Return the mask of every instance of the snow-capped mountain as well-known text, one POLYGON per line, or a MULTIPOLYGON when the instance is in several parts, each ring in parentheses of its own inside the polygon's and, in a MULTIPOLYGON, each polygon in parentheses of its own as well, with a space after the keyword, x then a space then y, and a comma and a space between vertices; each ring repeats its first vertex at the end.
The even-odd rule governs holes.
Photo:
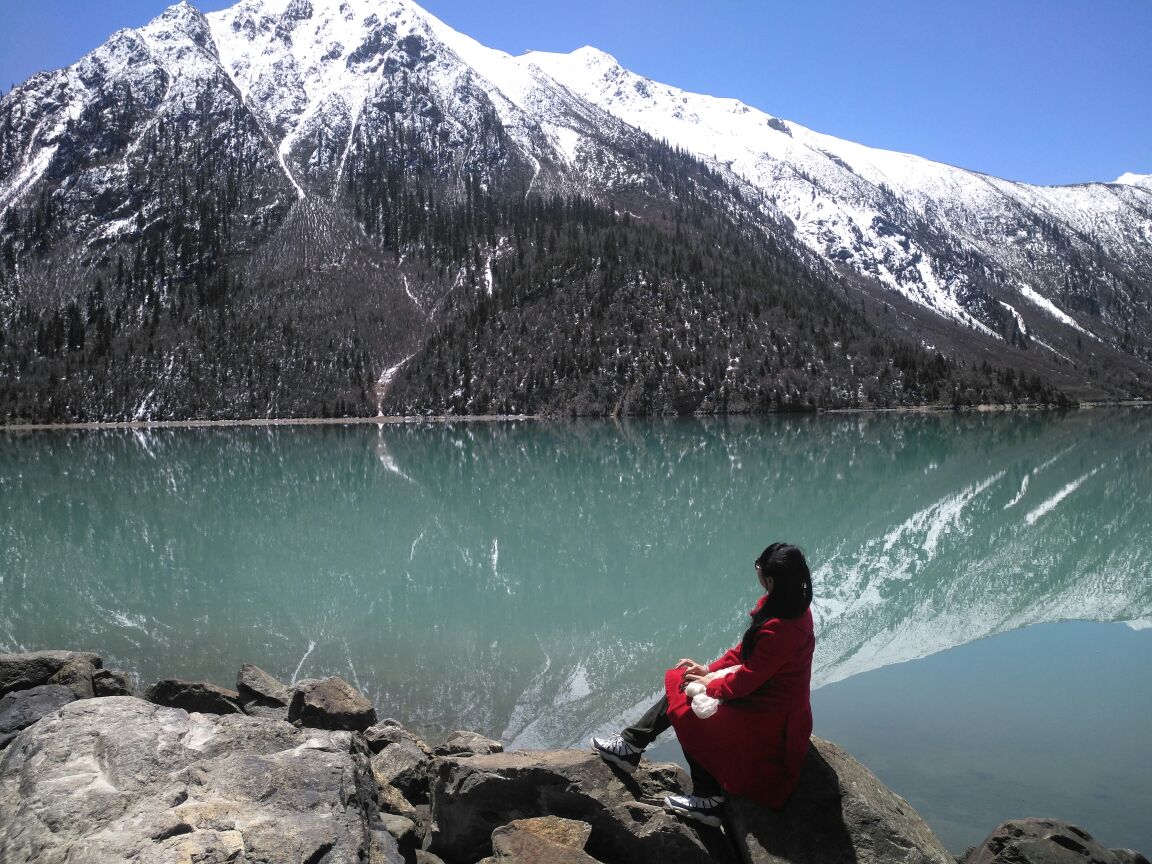
POLYGON ((1004 180, 905 154, 861 146, 760 112, 740 102, 685 92, 632 74, 607 55, 587 46, 570 54, 528 53, 515 62, 543 70, 584 98, 650 134, 665 139, 762 190, 770 204, 795 224, 798 237, 812 250, 956 322, 991 336, 1001 336, 1006 320, 997 304, 1012 315, 1007 321, 1027 333, 1027 322, 1045 317, 1075 332, 1089 333, 1101 294, 1109 300, 1103 321, 1117 327, 1149 313, 1147 294, 1122 281, 1126 278, 1146 287, 1152 277, 1152 200, 1148 176, 1126 174, 1114 183, 1042 188, 1004 180), (980 295, 987 285, 995 304, 980 295))
MULTIPOLYGON (((958 361, 988 361, 1042 378, 1076 395, 1146 394, 1152 358, 1152 180, 1128 173, 1113 183, 1039 188, 840 140, 726 99, 689 93, 637 76, 597 49, 509 56, 455 31, 408 0, 245 0, 208 16, 183 1, 140 30, 124 30, 69 68, 35 76, 0 100, 0 214, 5 252, 0 268, 0 317, 9 347, 36 341, 36 354, 53 359, 83 350, 87 361, 59 371, 69 384, 52 417, 175 416, 375 409, 395 389, 392 408, 486 411, 564 408, 554 362, 547 400, 518 397, 531 376, 514 351, 460 316, 487 296, 505 329, 524 327, 526 287, 500 292, 538 263, 553 289, 572 278, 588 289, 597 277, 546 263, 559 252, 518 208, 579 199, 623 221, 611 233, 673 232, 681 249, 686 229, 704 254, 672 266, 680 297, 663 305, 669 340, 699 353, 694 359, 620 338, 614 396, 600 392, 592 406, 640 405, 640 410, 715 410, 735 392, 742 407, 945 399, 916 385, 925 375, 901 367, 894 392, 879 366, 863 366, 861 340, 874 329, 926 352, 958 361), (731 229, 740 237, 740 259, 766 255, 791 292, 817 293, 833 305, 786 337, 765 321, 743 340, 689 297, 698 288, 713 294, 735 249, 705 238, 731 229), (69 370, 92 367, 92 331, 133 382, 115 402, 100 402, 69 370), (791 366, 834 383, 816 396, 763 357, 784 357, 797 338, 842 320, 822 358, 797 355, 791 366), (660 354, 673 368, 659 370, 660 403, 629 401, 629 385, 660 354), (202 311, 221 302, 244 319, 212 342, 202 311), (427 340, 466 332, 476 344, 447 358, 427 340), (688 347, 684 328, 707 338, 720 373, 708 372, 697 334, 688 347), (162 379, 144 393, 140 377, 162 379)), ((621 256, 608 317, 628 316, 654 275, 621 256)), ((36 399, 12 395, 5 417, 28 416, 36 399)), ((559 340, 574 340, 565 323, 533 321, 559 340)), ((715 301, 737 320, 730 297, 715 301)), ((975 386, 950 380, 953 395, 975 386)))

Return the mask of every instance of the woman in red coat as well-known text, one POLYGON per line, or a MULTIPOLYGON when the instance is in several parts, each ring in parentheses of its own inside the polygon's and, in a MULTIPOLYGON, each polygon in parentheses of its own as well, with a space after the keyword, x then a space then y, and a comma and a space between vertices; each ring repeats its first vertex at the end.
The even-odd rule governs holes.
POLYGON ((765 549, 755 563, 758 580, 765 593, 750 614, 753 620, 739 644, 706 666, 686 658, 665 673, 665 695, 637 723, 608 738, 592 738, 592 748, 606 760, 630 773, 638 764, 644 748, 669 726, 674 727, 690 769, 694 787, 692 795, 666 797, 664 806, 672 812, 712 825, 719 825, 726 792, 747 797, 773 808, 781 808, 798 783, 812 728, 810 685, 814 640, 811 610, 811 574, 800 548, 776 542, 765 549), (694 713, 684 687, 695 681, 706 683, 706 695, 722 701, 715 714, 703 720, 694 713), (710 680, 709 673, 730 670, 710 680))

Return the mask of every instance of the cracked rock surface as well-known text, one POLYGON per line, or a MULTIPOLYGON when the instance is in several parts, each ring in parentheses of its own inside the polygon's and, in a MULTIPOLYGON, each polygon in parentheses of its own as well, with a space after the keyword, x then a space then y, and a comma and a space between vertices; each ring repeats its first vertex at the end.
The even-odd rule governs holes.
POLYGON ((0 758, 0 859, 8 864, 111 861, 174 862, 248 860, 272 863, 324 860, 325 864, 402 862, 396 843, 380 821, 367 750, 357 736, 347 732, 298 729, 282 721, 236 715, 223 716, 192 713, 127 697, 75 701, 21 733, 0 758))

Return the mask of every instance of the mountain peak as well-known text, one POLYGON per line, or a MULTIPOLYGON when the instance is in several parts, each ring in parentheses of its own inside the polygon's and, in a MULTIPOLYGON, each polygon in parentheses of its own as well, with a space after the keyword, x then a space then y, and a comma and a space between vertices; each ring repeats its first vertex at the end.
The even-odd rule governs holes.
POLYGON ((606 66, 615 66, 620 65, 614 56, 595 47, 590 45, 585 45, 570 52, 572 57, 578 59, 582 60, 589 65, 606 66))
POLYGON ((615 57, 590 45, 586 45, 569 52, 528 51, 516 58, 546 70, 550 68, 564 68, 570 75, 580 72, 586 73, 581 77, 592 79, 602 78, 614 71, 622 68, 615 57))
POLYGON ((1114 184, 1135 186, 1147 189, 1152 190, 1152 174, 1139 174, 1131 172, 1126 172, 1114 181, 1114 184))
POLYGON ((162 34, 176 32, 189 38, 201 48, 205 47, 211 42, 211 35, 204 15, 187 0, 181 1, 169 7, 156 18, 143 28, 143 32, 155 37, 162 34))

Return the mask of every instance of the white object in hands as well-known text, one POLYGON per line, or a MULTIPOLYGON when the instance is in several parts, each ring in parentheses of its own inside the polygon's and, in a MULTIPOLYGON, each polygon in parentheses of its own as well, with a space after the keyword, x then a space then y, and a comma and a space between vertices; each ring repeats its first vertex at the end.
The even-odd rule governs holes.
POLYGON ((721 677, 737 669, 737 666, 730 666, 710 673, 702 680, 695 681, 688 684, 685 689, 685 693, 691 700, 691 706, 694 713, 701 719, 707 719, 714 715, 723 701, 706 694, 706 683, 721 677))

